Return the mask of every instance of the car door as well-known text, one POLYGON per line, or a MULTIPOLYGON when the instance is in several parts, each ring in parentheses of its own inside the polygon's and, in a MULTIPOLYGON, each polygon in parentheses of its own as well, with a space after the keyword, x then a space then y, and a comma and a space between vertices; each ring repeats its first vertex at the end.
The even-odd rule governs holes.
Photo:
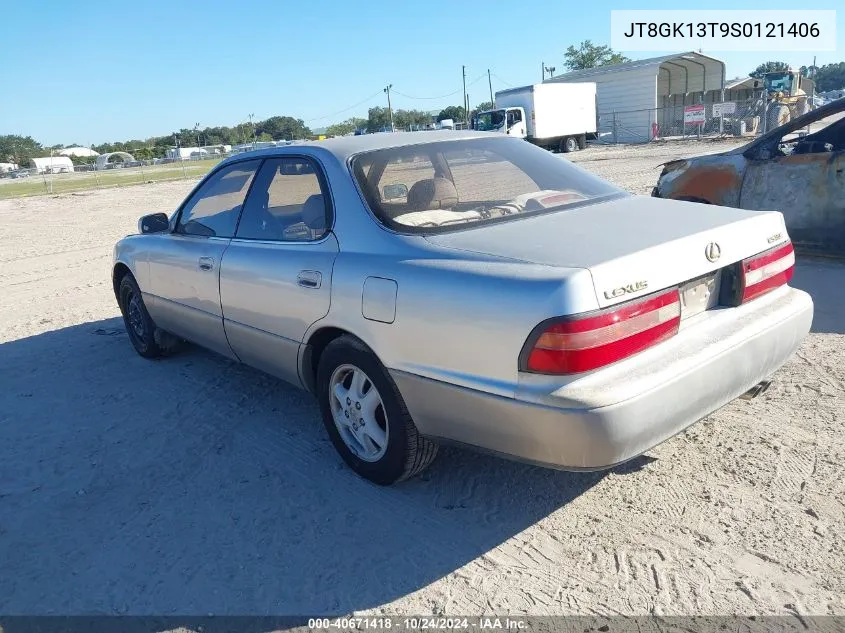
POLYGON ((818 250, 842 250, 845 246, 845 151, 774 157, 768 160, 751 160, 747 166, 740 196, 740 207, 747 209, 781 211, 791 238, 795 243, 818 250))
POLYGON ((749 159, 741 188, 739 206, 746 209, 781 211, 792 240, 806 248, 841 252, 845 247, 845 119, 842 112, 832 117, 826 117, 810 126, 810 134, 802 138, 788 135, 761 149, 749 159))
POLYGON ((242 361, 295 384, 299 384, 297 361, 300 345, 309 326, 327 314, 330 306, 332 267, 338 251, 338 243, 331 230, 332 206, 324 174, 313 158, 291 156, 267 159, 261 167, 245 205, 235 236, 223 256, 220 278, 220 290, 225 329, 231 347, 242 361))
POLYGON ((244 200, 261 162, 255 159, 228 165, 211 174, 188 198, 176 215, 173 232, 155 236, 150 242, 148 258, 149 264, 150 294, 154 297, 148 309, 157 326, 226 356, 233 357, 224 332, 219 290, 219 273, 222 257, 234 233, 244 200))

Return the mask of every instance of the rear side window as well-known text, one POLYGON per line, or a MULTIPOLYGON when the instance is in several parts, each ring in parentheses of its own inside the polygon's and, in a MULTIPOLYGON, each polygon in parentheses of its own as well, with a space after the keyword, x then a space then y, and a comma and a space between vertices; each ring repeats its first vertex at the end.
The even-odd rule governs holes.
POLYGON ((428 143, 379 150, 356 156, 351 163, 353 172, 371 209, 378 219, 395 230, 410 233, 442 232, 475 226, 504 219, 515 219, 539 213, 554 212, 593 200, 627 195, 623 191, 554 154, 518 139, 490 137, 428 143))
POLYGON ((310 160, 296 157, 267 159, 258 174, 237 229, 236 238, 277 241, 312 241, 322 238, 329 228, 328 198, 325 194, 317 166, 310 160))
POLYGON ((223 168, 210 177, 193 195, 183 207, 176 229, 176 233, 209 237, 233 237, 244 200, 261 161, 253 160, 233 164, 223 168))

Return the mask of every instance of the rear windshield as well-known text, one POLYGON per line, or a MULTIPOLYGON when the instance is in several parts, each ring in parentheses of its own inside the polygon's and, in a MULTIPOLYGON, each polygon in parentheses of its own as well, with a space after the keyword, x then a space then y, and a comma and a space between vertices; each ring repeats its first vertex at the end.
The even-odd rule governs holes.
POLYGON ((408 233, 428 233, 464 229, 497 221, 556 211, 595 200, 627 195, 619 189, 554 154, 522 140, 503 137, 436 142, 379 150, 358 155, 352 160, 352 170, 372 211, 381 222, 395 230, 408 233))

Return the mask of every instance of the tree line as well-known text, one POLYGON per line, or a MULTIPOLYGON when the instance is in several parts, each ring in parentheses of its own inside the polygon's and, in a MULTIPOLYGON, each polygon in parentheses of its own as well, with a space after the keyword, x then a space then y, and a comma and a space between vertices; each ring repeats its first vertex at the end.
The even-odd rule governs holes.
MULTIPOLYGON (((435 122, 439 122, 448 119, 459 122, 465 120, 466 111, 464 106, 448 106, 435 115, 421 110, 407 110, 401 109, 393 110, 393 126, 398 130, 425 129, 435 122)), ((360 131, 375 132, 390 129, 390 111, 385 107, 373 107, 368 109, 368 118, 352 117, 342 122, 327 126, 325 136, 341 136, 360 131)), ((490 109, 494 106, 490 101, 480 103, 477 107, 470 110, 470 118, 478 112, 490 109)))
MULTIPOLYGON (((101 153, 120 151, 128 152, 138 159, 164 158, 167 149, 177 146, 182 147, 189 147, 217 145, 233 145, 255 141, 292 140, 313 138, 312 132, 302 119, 286 116, 274 116, 262 121, 251 123, 242 123, 232 127, 225 126, 207 127, 199 129, 184 128, 166 135, 144 139, 135 139, 97 144, 90 147, 95 151, 101 153)), ((78 144, 43 145, 30 136, 12 135, 0 135, 0 162, 11 162, 22 166, 28 166, 32 158, 50 156, 51 151, 56 151, 69 147, 78 147, 78 144)), ((93 157, 71 157, 72 161, 77 164, 93 162, 93 157)))

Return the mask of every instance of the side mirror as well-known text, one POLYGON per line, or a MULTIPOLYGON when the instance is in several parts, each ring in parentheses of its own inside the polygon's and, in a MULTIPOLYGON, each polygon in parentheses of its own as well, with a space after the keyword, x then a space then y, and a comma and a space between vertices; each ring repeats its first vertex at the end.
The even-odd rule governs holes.
POLYGON ((167 232, 170 227, 169 217, 164 213, 157 213, 153 214, 147 215, 141 217, 138 222, 138 233, 145 234, 167 232))
POLYGON ((404 184, 390 184, 392 185, 387 185, 383 188, 382 199, 385 201, 401 198, 406 198, 408 195, 408 187, 404 184))

